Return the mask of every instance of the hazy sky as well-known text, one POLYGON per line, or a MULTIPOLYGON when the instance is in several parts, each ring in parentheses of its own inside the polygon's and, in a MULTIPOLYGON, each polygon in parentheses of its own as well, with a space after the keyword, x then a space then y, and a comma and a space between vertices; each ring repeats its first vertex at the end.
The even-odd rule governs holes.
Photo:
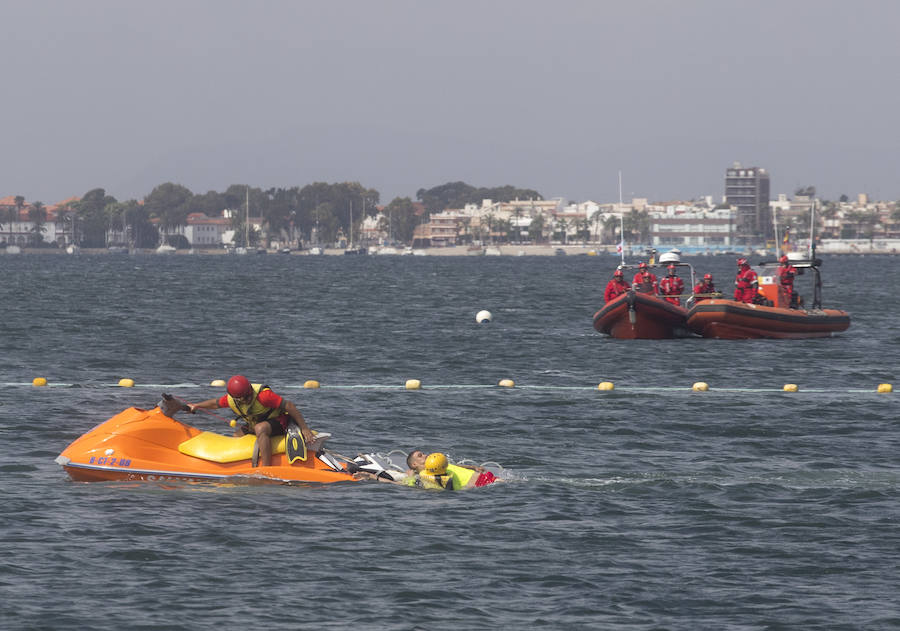
POLYGON ((773 196, 813 184, 826 199, 866 192, 878 199, 900 199, 900 2, 831 0, 589 1, 399 1, 0 0, 0 75, 3 79, 0 196, 20 194, 49 204, 100 186, 121 200, 142 197, 163 181, 175 181, 200 194, 240 182, 266 188, 352 180, 380 191, 382 203, 457 179, 475 186, 512 185, 574 200, 615 201, 620 169, 625 198, 680 199, 723 194, 725 169, 735 161, 769 169, 773 196))

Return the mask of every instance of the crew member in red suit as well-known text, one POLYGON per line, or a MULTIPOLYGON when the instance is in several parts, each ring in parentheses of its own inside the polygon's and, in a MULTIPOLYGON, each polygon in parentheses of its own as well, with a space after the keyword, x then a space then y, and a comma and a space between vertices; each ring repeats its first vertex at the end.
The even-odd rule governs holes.
POLYGON ((780 288, 784 296, 790 301, 790 308, 797 308, 797 294, 794 290, 794 279, 797 273, 796 268, 790 264, 787 256, 783 255, 780 259, 780 265, 778 271, 780 284, 780 288))
POLYGON ((735 279, 735 285, 734 300, 739 302, 752 303, 758 292, 758 278, 756 273, 750 266, 747 258, 737 258, 738 272, 735 279))
POLYGON ((659 295, 659 289, 657 277, 651 273, 647 264, 643 262, 638 265, 639 271, 634 277, 632 287, 636 292, 659 295))
POLYGON ((677 268, 673 263, 667 266, 667 275, 660 283, 660 294, 667 297, 664 299, 672 304, 678 305, 682 304, 680 298, 676 297, 683 293, 684 287, 684 283, 682 279, 677 276, 677 268))
POLYGON ((616 269, 612 278, 607 285, 605 290, 604 297, 606 302, 609 302, 618 296, 628 291, 630 287, 624 279, 624 272, 620 269, 616 269))
POLYGON ((710 296, 702 296, 698 294, 712 294, 717 292, 713 280, 712 274, 708 273, 703 276, 703 280, 694 287, 693 292, 695 295, 695 302, 699 302, 710 298, 710 296))

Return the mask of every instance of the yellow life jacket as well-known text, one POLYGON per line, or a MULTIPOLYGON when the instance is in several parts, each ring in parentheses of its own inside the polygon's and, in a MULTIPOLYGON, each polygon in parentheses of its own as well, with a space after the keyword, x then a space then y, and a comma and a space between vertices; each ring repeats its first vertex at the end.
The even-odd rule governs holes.
POLYGON ((449 490, 453 490, 456 488, 454 480, 452 476, 448 474, 438 475, 432 475, 422 472, 409 477, 403 482, 409 486, 413 486, 426 489, 449 490))
POLYGON ((472 469, 452 464, 447 464, 447 473, 452 477, 454 489, 462 489, 468 487, 470 481, 477 472, 472 469))
POLYGON ((251 384, 253 391, 253 395, 249 403, 243 403, 238 401, 229 394, 227 394, 228 405, 232 411, 252 429, 257 423, 278 417, 284 412, 283 405, 277 408, 269 408, 260 403, 258 399, 259 394, 264 390, 272 390, 269 386, 261 384, 251 384))

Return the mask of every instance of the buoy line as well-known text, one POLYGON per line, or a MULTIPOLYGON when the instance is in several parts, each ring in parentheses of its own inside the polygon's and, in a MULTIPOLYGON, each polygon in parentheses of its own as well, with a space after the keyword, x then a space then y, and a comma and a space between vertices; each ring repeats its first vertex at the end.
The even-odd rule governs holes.
MULTIPOLYGON (((709 394, 714 393, 784 393, 796 394, 813 393, 817 394, 830 393, 860 394, 873 393, 893 393, 892 384, 882 383, 873 388, 850 388, 843 390, 832 388, 808 388, 789 383, 779 387, 716 387, 703 382, 680 386, 619 386, 607 380, 593 385, 522 385, 504 377, 494 384, 425 384, 417 379, 409 379, 405 383, 389 384, 344 384, 324 385, 312 380, 299 385, 275 385, 276 390, 300 390, 304 389, 339 390, 448 390, 452 389, 473 390, 478 389, 568 391, 588 390, 605 392, 652 393, 672 393, 676 392, 709 394)), ((141 383, 129 378, 123 378, 115 383, 93 383, 83 384, 51 382, 42 376, 27 382, 6 382, 0 384, 5 387, 56 388, 118 388, 164 390, 212 388, 223 388, 225 383, 217 379, 210 384, 181 383, 171 384, 161 384, 141 383)))

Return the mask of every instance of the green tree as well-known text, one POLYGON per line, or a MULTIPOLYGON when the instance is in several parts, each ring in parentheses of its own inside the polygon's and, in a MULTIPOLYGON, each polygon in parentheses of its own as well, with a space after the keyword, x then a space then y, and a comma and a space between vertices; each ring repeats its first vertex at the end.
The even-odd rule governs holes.
POLYGON ((420 218, 416 213, 416 207, 409 197, 403 197, 392 200, 385 209, 385 213, 391 213, 394 237, 403 243, 412 244, 415 227, 419 224, 420 218))
POLYGON ((169 233, 178 227, 186 225, 192 197, 191 191, 182 185, 167 182, 154 188, 144 201, 145 206, 152 217, 158 220, 163 241, 167 240, 169 233))
POLYGON ((583 244, 587 244, 588 240, 590 236, 590 227, 591 221, 586 217, 582 219, 575 220, 576 224, 576 238, 582 239, 583 244))
POLYGON ((189 213, 202 213, 209 217, 221 217, 223 210, 229 207, 225 200, 226 200, 225 194, 214 191, 209 191, 204 194, 197 194, 192 197, 189 206, 189 213))
POLYGON ((34 247, 39 247, 43 242, 43 233, 47 230, 46 225, 47 213, 44 205, 41 201, 36 201, 31 204, 28 213, 30 222, 32 223, 31 234, 31 242, 34 247))
POLYGON ((352 232, 355 240, 359 235, 358 226, 366 216, 375 216, 378 211, 376 207, 381 196, 376 189, 367 189, 357 182, 348 182, 333 184, 317 182, 301 188, 296 197, 298 204, 295 222, 301 233, 311 235, 318 222, 318 229, 323 240, 335 239, 339 230, 348 238, 352 232), (330 224, 332 219, 336 220, 336 226, 330 224))
POLYGON ((105 209, 107 205, 113 204, 117 201, 114 197, 106 195, 105 190, 100 187, 86 192, 79 201, 73 203, 72 207, 76 210, 76 215, 73 219, 73 234, 77 233, 76 244, 92 248, 106 247, 106 234, 108 226, 108 219, 105 209), (75 228, 76 222, 78 227, 77 232, 75 228))
POLYGON ((615 215, 609 215, 603 222, 603 226, 604 236, 608 234, 611 238, 611 242, 618 244, 622 240, 622 235, 619 235, 619 238, 615 238, 620 231, 620 217, 615 215))
POLYGON ((521 243, 521 238, 522 234, 520 221, 523 214, 524 214, 524 210, 520 205, 516 205, 513 210, 513 215, 515 218, 514 227, 515 240, 517 243, 521 243))
POLYGON ((430 189, 419 189, 416 194, 417 200, 423 203, 427 212, 437 212, 449 208, 462 208, 467 204, 479 204, 485 199, 490 199, 494 201, 508 202, 517 199, 530 199, 541 200, 545 199, 537 191, 530 189, 522 189, 508 185, 498 187, 482 188, 476 188, 464 182, 459 181, 447 183, 430 189))
POLYGON ((13 243, 13 225, 18 219, 25 202, 24 196, 18 195, 14 199, 14 208, 9 206, 7 213, 7 218, 9 226, 10 237, 9 242, 13 243))
POLYGON ((638 210, 632 209, 632 211, 624 215, 624 227, 626 239, 633 243, 647 243, 649 240, 650 228, 651 222, 648 210, 638 210))
POLYGON ((459 243, 464 244, 471 243, 471 226, 472 218, 467 216, 457 220, 457 226, 456 230, 459 243), (462 233, 462 238, 459 238, 460 233, 462 233))
POLYGON ((544 242, 544 230, 546 226, 546 219, 543 213, 539 212, 533 216, 528 229, 528 235, 530 240, 537 244, 544 242))

